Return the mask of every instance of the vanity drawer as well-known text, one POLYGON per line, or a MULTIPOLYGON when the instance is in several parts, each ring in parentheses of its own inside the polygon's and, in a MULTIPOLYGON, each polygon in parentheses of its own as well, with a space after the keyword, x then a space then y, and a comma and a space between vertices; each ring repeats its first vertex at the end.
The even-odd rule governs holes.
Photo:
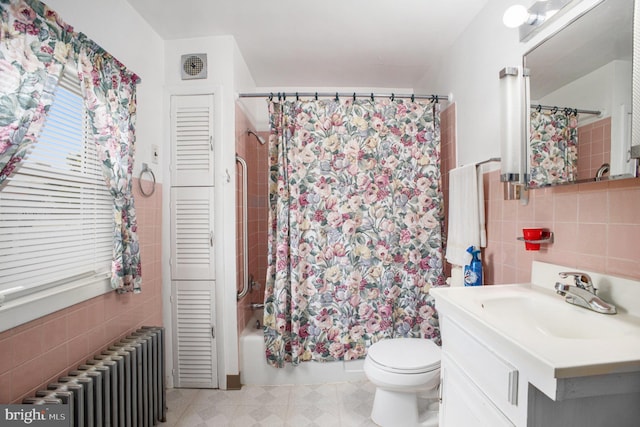
POLYGON ((512 365, 498 355, 484 344, 466 332, 455 322, 446 316, 441 323, 444 338, 443 343, 443 350, 455 365, 459 368, 507 415, 512 415, 518 404, 518 370, 512 365))
POLYGON ((442 401, 440 408, 440 426, 451 427, 487 426, 494 427, 511 427, 515 426, 489 399, 448 357, 446 353, 442 355, 441 376, 443 383, 441 387, 442 401))

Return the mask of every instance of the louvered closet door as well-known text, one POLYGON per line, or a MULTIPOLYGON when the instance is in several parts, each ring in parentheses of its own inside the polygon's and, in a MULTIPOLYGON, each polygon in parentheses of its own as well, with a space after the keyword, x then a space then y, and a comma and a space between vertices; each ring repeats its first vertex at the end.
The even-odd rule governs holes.
POLYGON ((190 388, 218 388, 215 331, 213 321, 215 317, 214 283, 210 281, 173 281, 172 286, 173 330, 174 334, 174 365, 173 374, 175 387, 190 388))
POLYGON ((171 187, 171 270, 172 280, 215 280, 214 240, 214 187, 171 187))
POLYGON ((216 343, 214 330, 215 312, 214 204, 213 111, 213 95, 171 96, 171 141, 172 147, 171 170, 171 261, 172 292, 171 296, 174 345, 174 383, 176 387, 218 388, 216 343))
POLYGON ((171 186, 214 186, 214 158, 213 95, 183 95, 171 97, 171 136, 172 155, 171 170, 172 174, 171 181, 171 186))

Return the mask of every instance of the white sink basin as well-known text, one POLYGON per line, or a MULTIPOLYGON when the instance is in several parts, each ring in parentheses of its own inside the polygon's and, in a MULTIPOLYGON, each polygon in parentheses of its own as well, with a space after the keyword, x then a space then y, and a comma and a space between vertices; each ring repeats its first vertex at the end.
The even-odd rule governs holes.
MULTIPOLYGON (((434 297, 444 330, 449 319, 455 319, 480 341, 491 342, 497 352, 522 360, 536 386, 550 396, 554 395, 558 379, 632 372, 640 376, 640 281, 632 280, 588 272, 603 298, 617 307, 619 313, 611 315, 599 313, 567 303, 563 296, 557 294, 553 288, 560 272, 573 270, 569 267, 559 266, 534 261, 532 271, 532 283, 472 287, 432 288, 430 292, 434 297)), ((442 340, 445 346, 447 338, 445 333, 442 340)))
POLYGON ((537 334, 560 339, 603 340, 608 341, 630 335, 640 334, 640 318, 623 314, 612 315, 599 313, 580 307, 565 302, 563 297, 550 290, 535 287, 512 285, 503 286, 487 286, 480 288, 453 288, 448 291, 457 294, 456 299, 461 306, 478 316, 498 330, 509 332, 512 336, 537 334))
POLYGON ((523 295, 500 296, 477 299, 477 303, 488 318, 503 323, 507 321, 521 324, 520 326, 535 327, 540 333, 558 338, 571 339, 586 339, 607 340, 613 337, 636 334, 640 325, 627 317, 597 313, 583 308, 568 304, 564 300, 560 295, 550 295, 542 292, 530 291, 523 295))

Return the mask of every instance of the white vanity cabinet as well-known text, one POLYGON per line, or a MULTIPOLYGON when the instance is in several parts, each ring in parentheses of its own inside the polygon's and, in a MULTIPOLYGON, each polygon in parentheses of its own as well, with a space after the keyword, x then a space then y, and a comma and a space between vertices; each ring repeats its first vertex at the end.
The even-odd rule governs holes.
MULTIPOLYGON (((529 427, 640 427, 640 282, 591 273, 605 297, 618 305, 618 314, 613 316, 595 313, 565 303, 561 296, 541 285, 525 284, 459 288, 439 288, 431 290, 439 314, 442 342, 440 427, 484 427, 506 426, 529 427)), ((569 271, 567 267, 548 265, 534 262, 533 283, 553 283, 558 271, 569 271), (538 269, 552 272, 540 279, 538 269)))
POLYGON ((441 390, 440 427, 490 427, 511 426, 534 427, 640 427, 640 373, 634 372, 555 379, 557 386, 556 401, 550 398, 530 383, 527 373, 527 360, 522 360, 522 366, 512 352, 507 359, 500 351, 503 343, 493 341, 480 325, 471 325, 452 314, 440 311, 440 320, 443 339, 441 373, 441 390))
POLYGON ((523 399, 526 389, 520 390, 521 381, 519 372, 515 365, 494 352, 489 345, 477 339, 453 318, 441 313, 440 322, 443 339, 441 371, 441 387, 442 403, 440 411, 440 426, 514 426, 519 425, 518 421, 526 419, 523 399))
POLYGON ((510 427, 514 425, 494 404, 470 378, 443 352, 441 368, 442 392, 442 404, 440 410, 440 426, 501 426, 510 427))

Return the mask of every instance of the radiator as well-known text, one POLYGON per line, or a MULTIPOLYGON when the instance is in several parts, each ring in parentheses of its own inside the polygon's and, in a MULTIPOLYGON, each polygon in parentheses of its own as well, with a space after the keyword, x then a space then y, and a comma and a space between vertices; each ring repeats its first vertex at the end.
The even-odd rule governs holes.
POLYGON ((143 327, 122 340, 112 345, 108 349, 47 386, 47 390, 38 391, 35 396, 22 400, 26 404, 68 404, 72 427, 150 427, 166 421, 166 394, 164 380, 165 365, 164 356, 164 327, 143 327))

